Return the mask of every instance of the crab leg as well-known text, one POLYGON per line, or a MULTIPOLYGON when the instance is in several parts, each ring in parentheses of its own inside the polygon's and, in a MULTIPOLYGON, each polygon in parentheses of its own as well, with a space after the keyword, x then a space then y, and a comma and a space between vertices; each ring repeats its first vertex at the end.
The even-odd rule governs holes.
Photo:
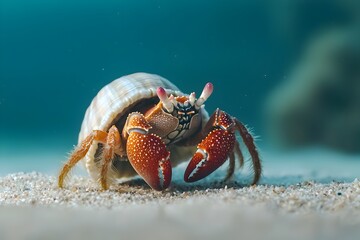
POLYGON ((251 135, 245 126, 245 125, 235 118, 234 117, 234 121, 236 125, 236 127, 240 134, 250 154, 254 171, 254 175, 253 184, 256 184, 259 180, 261 176, 262 170, 260 157, 255 144, 253 136, 251 135))
POLYGON ((237 154, 239 163, 239 168, 242 168, 244 165, 244 157, 240 148, 239 142, 237 141, 235 141, 234 153, 235 152, 237 154))
POLYGON ((233 152, 231 152, 229 156, 229 167, 225 178, 224 179, 225 182, 229 180, 233 175, 235 170, 235 153, 233 152))
MULTIPOLYGON (((194 155, 187 168, 184 175, 184 180, 187 182, 193 182, 201 179, 207 176, 218 168, 228 159, 229 155, 233 156, 232 155, 236 139, 234 131, 234 123, 232 117, 226 113, 217 109, 213 116, 210 118, 212 122, 207 123, 212 125, 212 129, 209 133, 198 145, 198 150, 194 155)), ((205 129, 209 128, 209 126, 205 126, 205 129)))
POLYGON ((85 156, 88 151, 94 140, 104 143, 106 142, 107 133, 103 131, 98 130, 94 130, 91 134, 82 141, 80 145, 76 147, 72 154, 71 154, 67 163, 65 164, 60 172, 58 179, 58 185, 61 189, 63 186, 63 184, 66 177, 69 172, 76 164, 78 162, 85 156))
POLYGON ((109 130, 109 132, 106 139, 106 143, 103 150, 102 157, 102 165, 100 177, 100 181, 101 185, 104 190, 108 189, 107 177, 107 173, 109 168, 109 165, 114 157, 115 151, 117 147, 122 145, 121 143, 121 139, 120 134, 118 130, 114 124, 109 130))
POLYGON ((165 145, 159 136, 149 133, 150 125, 142 114, 136 112, 129 114, 124 129, 126 129, 127 139, 127 145, 126 147, 128 159, 135 170, 145 181, 152 188, 159 191, 167 188, 171 181, 172 170, 170 160, 170 152, 167 150, 165 145))

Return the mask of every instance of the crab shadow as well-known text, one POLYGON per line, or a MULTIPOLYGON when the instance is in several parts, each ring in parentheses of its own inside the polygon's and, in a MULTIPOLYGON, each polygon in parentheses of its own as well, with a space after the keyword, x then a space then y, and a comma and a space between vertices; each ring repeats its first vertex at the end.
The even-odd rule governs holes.
MULTIPOLYGON (((235 177, 231 180, 225 182, 220 179, 210 178, 194 183, 187 183, 182 180, 176 179, 172 182, 168 189, 164 190, 163 193, 172 192, 189 192, 202 191, 222 189, 227 188, 236 189, 240 189, 250 187, 254 187, 251 184, 250 179, 243 179, 235 177)), ((340 178, 328 177, 311 176, 295 175, 289 175, 287 176, 263 176, 259 183, 255 186, 282 186, 286 187, 300 184, 310 182, 322 184, 330 184, 336 182, 351 182, 355 179, 344 177, 340 178)), ((124 182, 119 184, 119 188, 125 187, 129 187, 133 189, 139 189, 147 191, 153 191, 149 185, 142 179, 136 178, 124 182)))
MULTIPOLYGON (((229 181, 227 182, 215 180, 213 181, 208 181, 197 183, 189 183, 178 181, 173 181, 169 187, 165 190, 162 192, 189 192, 211 190, 226 188, 230 188, 239 189, 250 185, 244 184, 243 184, 237 181, 229 181)), ((127 187, 134 188, 140 188, 144 190, 152 190, 150 186, 143 180, 138 178, 134 179, 132 179, 119 184, 119 188, 121 188, 125 186, 127 187)))

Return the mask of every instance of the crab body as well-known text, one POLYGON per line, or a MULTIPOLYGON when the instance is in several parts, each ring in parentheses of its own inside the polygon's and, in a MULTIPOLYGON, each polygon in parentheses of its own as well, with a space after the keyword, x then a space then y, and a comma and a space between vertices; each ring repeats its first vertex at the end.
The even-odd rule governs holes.
MULTIPOLYGON (((227 179, 233 174, 233 167, 236 152, 242 166, 243 160, 239 145, 235 138, 235 131, 239 130, 240 134, 248 134, 246 128, 234 118, 221 110, 217 110, 210 119, 203 104, 212 93, 213 87, 211 83, 206 84, 202 93, 197 100, 194 93, 187 95, 181 92, 173 83, 157 75, 144 73, 135 73, 115 80, 101 89, 86 111, 79 135, 78 145, 61 171, 58 184, 62 188, 64 179, 69 171, 79 160, 84 159, 86 167, 92 178, 99 181, 103 189, 107 189, 110 184, 114 184, 119 179, 130 177, 139 174, 154 190, 162 190, 168 187, 171 181, 172 168, 181 162, 189 159, 194 154, 185 172, 184 180, 188 182, 196 181, 205 177, 222 165, 229 157, 230 165, 227 179)), ((248 141, 244 141, 248 148, 253 160, 255 173, 254 183, 258 181, 261 171, 260 161, 252 138, 248 141)))

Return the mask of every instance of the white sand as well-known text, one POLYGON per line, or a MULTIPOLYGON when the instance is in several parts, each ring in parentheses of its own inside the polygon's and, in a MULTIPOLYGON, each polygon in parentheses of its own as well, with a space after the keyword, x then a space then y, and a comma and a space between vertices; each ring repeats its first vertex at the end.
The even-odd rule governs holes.
POLYGON ((150 189, 140 180, 132 180, 108 191, 100 191, 98 186, 85 177, 72 177, 65 189, 57 189, 55 177, 34 173, 16 173, 0 178, 0 239, 104 239, 108 237, 119 239, 195 239, 203 238, 210 239, 349 239, 360 239, 360 183, 357 179, 348 183, 331 182, 326 184, 311 182, 289 185, 259 185, 254 187, 242 186, 235 182, 227 184, 217 182, 204 182, 200 184, 188 185, 175 180, 171 188, 163 192, 157 192, 150 189))

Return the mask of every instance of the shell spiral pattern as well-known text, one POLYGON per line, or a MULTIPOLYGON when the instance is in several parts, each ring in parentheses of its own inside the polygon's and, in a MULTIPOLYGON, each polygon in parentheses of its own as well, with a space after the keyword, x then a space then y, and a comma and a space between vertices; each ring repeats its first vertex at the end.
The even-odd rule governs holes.
POLYGON ((136 73, 130 75, 124 76, 113 81, 101 89, 91 103, 86 111, 79 135, 78 142, 79 143, 95 129, 100 130, 107 131, 115 120, 115 119, 120 117, 123 110, 140 100, 157 96, 155 91, 159 87, 164 87, 168 94, 183 95, 183 94, 176 86, 166 79, 158 75, 145 73, 136 73))

